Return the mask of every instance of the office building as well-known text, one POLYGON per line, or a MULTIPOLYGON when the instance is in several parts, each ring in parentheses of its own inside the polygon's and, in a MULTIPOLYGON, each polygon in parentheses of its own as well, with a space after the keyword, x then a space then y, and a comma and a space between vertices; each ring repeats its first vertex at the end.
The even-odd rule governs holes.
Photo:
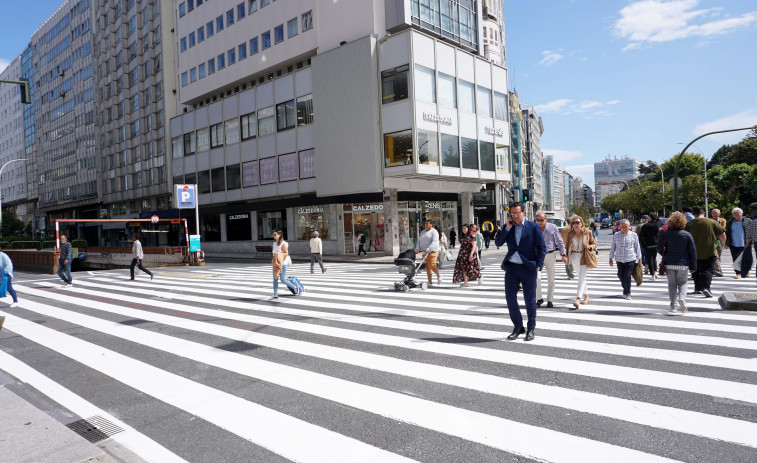
POLYGON ((523 112, 524 132, 526 137, 525 144, 525 158, 524 162, 526 179, 525 186, 533 193, 528 205, 529 213, 528 217, 534 217, 535 213, 544 208, 545 204, 543 181, 543 156, 540 143, 544 128, 542 119, 535 111, 531 105, 524 105, 523 112))
POLYGON ((597 207, 601 207, 601 202, 605 197, 618 192, 630 181, 638 176, 638 168, 640 164, 638 160, 625 156, 618 158, 618 156, 612 157, 608 155, 603 161, 594 164, 596 195, 596 203, 597 207))

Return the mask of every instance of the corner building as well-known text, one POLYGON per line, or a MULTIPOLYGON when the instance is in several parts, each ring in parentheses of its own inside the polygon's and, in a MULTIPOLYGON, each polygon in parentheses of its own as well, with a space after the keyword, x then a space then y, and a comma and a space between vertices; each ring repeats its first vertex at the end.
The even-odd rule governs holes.
POLYGON ((270 244, 272 229, 282 228, 293 253, 307 254, 312 231, 319 230, 326 254, 353 254, 359 232, 365 233, 369 252, 393 255, 416 244, 424 215, 431 218, 447 232, 465 223, 497 220, 502 190, 511 182, 506 68, 483 59, 480 3, 474 1, 360 0, 337 2, 322 0, 297 1, 183 1, 176 1, 178 114, 170 123, 173 183, 198 183, 203 249, 210 252, 255 252, 255 245, 270 244), (480 214, 474 204, 488 203, 480 214))

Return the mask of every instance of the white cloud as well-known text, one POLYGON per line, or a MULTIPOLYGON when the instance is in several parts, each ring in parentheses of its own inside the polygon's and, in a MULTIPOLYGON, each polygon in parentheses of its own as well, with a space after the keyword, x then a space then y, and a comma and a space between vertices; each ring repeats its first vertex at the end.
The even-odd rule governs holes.
POLYGON ((621 102, 621 100, 611 100, 605 103, 608 105, 613 105, 617 104, 621 102))
POLYGON ((563 115, 574 114, 578 114, 588 118, 599 116, 610 116, 614 114, 606 110, 606 106, 620 103, 620 100, 611 100, 606 103, 594 100, 586 100, 575 102, 569 99, 558 99, 541 105, 537 105, 533 108, 540 114, 558 114, 563 115))
POLYGON ((575 111, 580 112, 587 112, 591 110, 599 108, 603 106, 603 103, 596 101, 584 101, 574 106, 575 111))
POLYGON ((584 183, 593 188, 595 180, 594 177, 594 164, 569 165, 561 165, 560 167, 566 172, 570 173, 574 177, 581 177, 584 183))
POLYGON ((2 58, 0 58, 0 73, 3 72, 10 63, 10 61, 2 58))
POLYGON ((546 67, 550 66, 563 58, 563 55, 555 51, 545 50, 541 52, 543 57, 539 64, 546 67))
POLYGON ((561 165, 561 166, 568 162, 573 161, 582 157, 583 153, 581 151, 571 150, 547 149, 542 149, 543 156, 547 156, 549 155, 553 156, 555 164, 561 165))
MULTIPOLYGON (((749 110, 704 123, 697 125, 692 132, 696 136, 715 131, 751 127, 757 125, 757 110, 749 110)), ((707 139, 716 140, 722 143, 733 144, 739 142, 748 133, 745 131, 741 131, 729 133, 718 134, 707 137, 707 139)))
POLYGON ((541 105, 537 105, 533 108, 540 114, 555 113, 559 112, 569 104, 573 100, 565 99, 558 99, 541 105))
POLYGON ((739 29, 751 27, 757 24, 757 11, 748 12, 736 17, 727 17, 723 19, 713 19, 721 14, 722 8, 695 9, 700 0, 674 0, 670 1, 652 0, 642 0, 628 5, 620 10, 620 17, 613 26, 613 32, 618 37, 629 40, 623 51, 627 51, 640 48, 646 44, 674 41, 691 37, 697 37, 704 38, 727 34, 739 29))

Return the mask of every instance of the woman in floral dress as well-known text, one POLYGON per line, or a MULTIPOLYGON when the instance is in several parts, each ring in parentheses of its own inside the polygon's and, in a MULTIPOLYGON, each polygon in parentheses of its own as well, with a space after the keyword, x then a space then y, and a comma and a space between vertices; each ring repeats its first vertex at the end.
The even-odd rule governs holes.
POLYGON ((468 280, 479 280, 481 277, 479 260, 477 258, 476 241, 474 237, 470 235, 468 226, 463 224, 461 236, 460 247, 454 270, 453 283, 458 283, 462 282, 461 287, 468 287, 468 280))

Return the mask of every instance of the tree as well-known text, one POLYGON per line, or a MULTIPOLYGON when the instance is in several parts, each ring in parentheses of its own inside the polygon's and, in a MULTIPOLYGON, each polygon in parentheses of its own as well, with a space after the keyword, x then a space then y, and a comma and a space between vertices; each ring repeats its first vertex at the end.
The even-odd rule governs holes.
POLYGON ((715 152, 708 162, 708 170, 718 165, 723 165, 725 159, 732 149, 734 145, 723 145, 715 152))
POLYGON ((744 140, 752 139, 757 138, 757 125, 754 125, 744 138, 744 140))
POLYGON ((742 141, 732 147, 732 148, 725 158, 723 164, 725 166, 742 163, 753 164, 757 159, 757 138, 750 138, 742 141))
POLYGON ((13 215, 10 211, 3 211, 2 214, 2 236, 9 236, 22 234, 24 229, 24 223, 13 215))
POLYGON ((594 207, 590 205, 584 200, 581 204, 575 204, 570 207, 570 213, 578 215, 583 218, 585 223, 589 223, 590 219, 592 219, 595 211, 594 207))

